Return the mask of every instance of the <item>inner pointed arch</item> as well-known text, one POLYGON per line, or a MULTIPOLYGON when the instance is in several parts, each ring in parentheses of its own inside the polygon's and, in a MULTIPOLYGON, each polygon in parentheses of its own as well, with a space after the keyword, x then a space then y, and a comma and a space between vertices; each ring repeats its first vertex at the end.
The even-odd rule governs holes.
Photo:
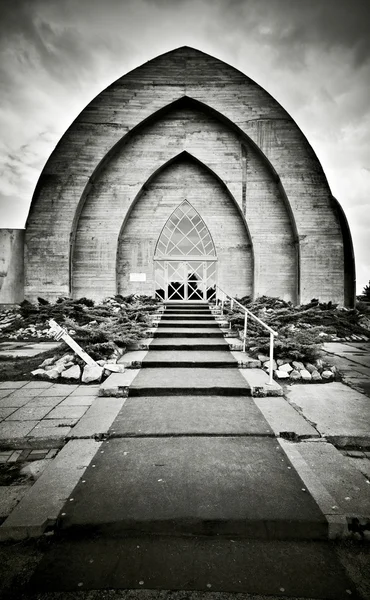
POLYGON ((168 259, 191 257, 208 257, 216 259, 216 249, 211 235, 205 223, 202 218, 192 205, 185 199, 173 212, 168 219, 165 224, 158 239, 155 250, 155 258, 168 259))

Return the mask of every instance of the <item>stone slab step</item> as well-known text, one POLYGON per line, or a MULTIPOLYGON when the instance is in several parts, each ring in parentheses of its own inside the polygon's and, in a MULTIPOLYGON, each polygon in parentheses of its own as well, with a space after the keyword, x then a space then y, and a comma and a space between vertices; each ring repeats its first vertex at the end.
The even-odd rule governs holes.
POLYGON ((189 350, 185 351, 177 350, 150 350, 142 361, 142 367, 167 367, 211 367, 213 368, 238 366, 238 363, 229 351, 225 349, 220 351, 216 350, 189 350))
POLYGON ((188 320, 192 321, 197 320, 204 320, 206 319, 213 320, 213 317, 211 313, 207 314, 195 314, 189 313, 191 314, 185 313, 168 313, 166 312, 161 315, 161 321, 174 320, 184 320, 188 321, 188 320))
MULTIPOLYGON (((243 598, 277 598, 276 594, 291 598, 310 598, 332 600, 359 600, 355 588, 337 557, 334 548, 325 542, 255 540, 216 538, 209 536, 196 537, 158 536, 147 536, 128 534, 123 537, 113 538, 65 538, 52 545, 44 556, 31 579, 30 588, 33 593, 48 592, 65 592, 81 592, 81 581, 85 590, 102 590, 102 598, 106 589, 113 590, 135 590, 129 596, 153 598, 161 597, 159 590, 185 590, 187 598, 211 597, 210 592, 221 592, 220 598, 228 597, 225 593, 244 594, 243 598), (153 592, 136 591, 140 586, 153 592)), ((170 596, 184 598, 185 593, 175 593, 170 596)))
POLYGON ((164 338, 153 339, 149 346, 150 350, 191 350, 223 350, 228 348, 229 344, 222 338, 216 340, 213 338, 202 337, 196 338, 179 337, 175 338, 170 337, 168 338, 162 337, 164 338))
POLYGON ((146 368, 140 370, 130 386, 129 391, 129 396, 166 395, 228 395, 247 396, 251 395, 250 387, 246 380, 240 375, 241 371, 233 368, 224 368, 219 370, 211 368, 146 368))
POLYGON ((153 330, 153 338, 159 338, 178 337, 182 338, 186 337, 189 338, 210 337, 224 339, 220 328, 216 327, 200 327, 196 328, 190 327, 170 327, 160 328, 158 327, 153 330))
POLYGON ((273 431, 251 397, 219 396, 168 396, 156 397, 133 397, 127 398, 123 407, 111 425, 109 435, 114 437, 143 436, 205 435, 247 435, 274 436, 273 431))
POLYGON ((266 372, 259 368, 243 368, 238 370, 250 387, 252 396, 283 396, 283 390, 281 386, 274 380, 272 384, 269 383, 269 377, 266 372))
POLYGON ((84 481, 78 484, 62 510, 60 525, 63 534, 82 532, 103 535, 124 535, 128 532, 175 535, 227 535, 250 539, 302 539, 309 540, 326 539, 328 530, 327 521, 299 478, 287 457, 273 437, 196 437, 181 437, 111 438, 104 442, 84 474, 84 481))
POLYGON ((219 326, 217 322, 213 319, 203 320, 179 320, 162 320, 158 322, 158 327, 174 327, 174 326, 195 328, 202 327, 213 327, 218 328, 219 326))

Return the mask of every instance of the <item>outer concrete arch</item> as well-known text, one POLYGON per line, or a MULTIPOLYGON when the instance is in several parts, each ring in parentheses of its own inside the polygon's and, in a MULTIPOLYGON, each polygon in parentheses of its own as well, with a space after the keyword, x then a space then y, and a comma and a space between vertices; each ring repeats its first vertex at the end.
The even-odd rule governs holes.
POLYGON ((122 77, 96 97, 82 112, 63 137, 47 163, 36 189, 27 225, 26 240, 26 296, 31 298, 41 294, 50 298, 69 292, 69 239, 75 212, 84 189, 97 164, 122 137, 155 112, 182 97, 189 96, 205 104, 238 126, 256 145, 267 158, 278 175, 296 222, 300 253, 301 300, 304 301, 315 295, 324 300, 344 301, 343 279, 344 259, 343 237, 338 215, 333 209, 332 196, 320 164, 305 137, 283 108, 263 89, 237 70, 214 58, 191 48, 180 48, 155 59, 122 77), (44 254, 40 260, 40 246, 44 254))

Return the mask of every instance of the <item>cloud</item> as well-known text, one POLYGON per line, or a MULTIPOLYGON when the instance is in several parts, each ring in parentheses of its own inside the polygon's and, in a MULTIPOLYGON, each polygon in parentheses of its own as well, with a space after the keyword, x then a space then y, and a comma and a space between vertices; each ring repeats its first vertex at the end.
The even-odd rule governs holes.
POLYGON ((0 193, 0 219, 3 227, 23 226, 32 194, 43 165, 61 136, 76 116, 93 97, 121 75, 158 55, 181 45, 193 46, 232 64, 265 88, 282 104, 304 132, 322 163, 333 192, 345 210, 352 230, 359 270, 367 282, 370 273, 369 254, 370 225, 361 219, 361 211, 368 210, 370 123, 370 37, 367 32, 370 19, 370 1, 360 0, 104 0, 0 0, 0 174, 2 185, 0 193))

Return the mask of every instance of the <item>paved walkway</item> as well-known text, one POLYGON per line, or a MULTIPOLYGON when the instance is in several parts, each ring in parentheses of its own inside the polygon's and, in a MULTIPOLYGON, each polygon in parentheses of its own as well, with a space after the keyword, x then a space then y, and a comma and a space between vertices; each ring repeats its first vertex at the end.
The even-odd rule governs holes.
MULTIPOLYGON (((155 555, 162 551, 172 569, 172 579, 161 575, 148 586, 173 586, 183 567, 174 559, 174 547, 160 536, 175 536, 177 548, 189 553, 187 535, 206 536, 213 541, 220 535, 245 539, 232 560, 248 562, 243 549, 248 543, 253 556, 267 556, 275 544, 286 543, 279 566, 280 573, 299 560, 301 569, 319 556, 322 539, 348 536, 352 528, 364 536, 370 519, 370 451, 369 406, 367 396, 340 383, 288 385, 286 396, 252 397, 256 390, 253 373, 260 369, 240 369, 240 352, 231 353, 218 325, 206 306, 181 311, 171 306, 164 314, 147 351, 126 354, 121 361, 143 368, 127 370, 124 375, 129 383, 115 389, 122 397, 98 397, 98 386, 70 386, 38 382, 7 382, 0 384, 0 461, 5 465, 35 465, 36 483, 20 482, 19 495, 2 504, 0 539, 18 539, 38 535, 56 523, 64 544, 43 562, 35 578, 36 589, 78 589, 78 569, 85 569, 84 590, 95 584, 100 571, 80 563, 86 549, 70 545, 71 534, 81 534, 99 532, 100 546, 87 552, 104 554, 104 543, 110 558, 116 551, 114 539, 124 535, 127 543, 145 549, 153 570, 155 555), (316 549, 311 557, 298 540, 312 540, 316 549), (155 541, 137 537, 155 533, 155 541)), ((334 587, 329 573, 320 573, 321 597, 340 598, 354 590, 328 554, 325 561, 337 578, 334 587)), ((123 577, 115 562, 104 566, 104 585, 133 584, 138 568, 137 557, 130 553, 130 578, 123 577)), ((227 549, 214 543, 201 550, 202 560, 211 560, 217 566, 217 553, 223 555, 227 549)), ((302 580, 295 593, 313 586, 312 571, 302 580)), ((229 591, 252 591, 245 582, 239 587, 228 580, 229 591)), ((278 572, 270 580, 264 593, 274 593, 278 572)), ((194 589, 210 589, 198 573, 194 589)), ((212 589, 227 589, 218 580, 214 569, 212 589)), ((259 571, 253 558, 250 573, 259 571)), ((147 579, 150 569, 139 564, 147 579)), ((200 550, 199 540, 190 552, 200 550)), ((233 573, 231 562, 226 569, 233 573)))

